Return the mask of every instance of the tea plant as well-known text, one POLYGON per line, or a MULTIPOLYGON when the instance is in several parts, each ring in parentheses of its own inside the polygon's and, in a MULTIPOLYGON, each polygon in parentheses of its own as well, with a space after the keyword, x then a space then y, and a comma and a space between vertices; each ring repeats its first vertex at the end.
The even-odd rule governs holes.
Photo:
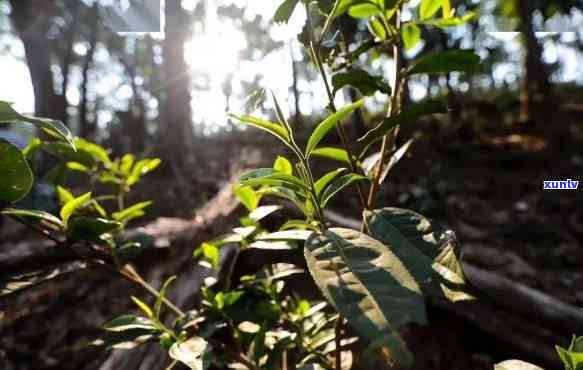
POLYGON ((107 150, 96 144, 72 136, 68 128, 58 121, 21 115, 13 109, 10 103, 0 101, 0 121, 15 124, 26 122, 35 124, 55 140, 45 141, 35 138, 22 151, 6 141, 0 139, 0 188, 1 214, 8 216, 54 242, 56 247, 66 249, 80 257, 84 264, 74 264, 66 268, 59 266, 38 271, 11 272, 7 275, 3 273, 0 295, 10 294, 63 273, 89 266, 101 266, 132 280, 150 289, 148 285, 127 262, 134 258, 147 247, 147 241, 125 240, 122 232, 128 222, 144 215, 151 202, 141 202, 126 206, 126 199, 132 188, 145 175, 159 166, 161 160, 154 158, 136 160, 133 155, 127 154, 120 158, 111 159, 107 150), (31 190, 35 178, 34 163, 39 152, 58 159, 59 163, 45 174, 44 178, 55 186, 60 205, 57 210, 45 209, 30 209, 23 207, 28 203, 26 197, 31 190), (67 173, 72 171, 87 175, 86 186, 90 191, 75 195, 62 184, 67 173))
MULTIPOLYGON (((564 370, 578 370, 583 369, 583 337, 578 337, 573 334, 569 347, 566 349, 557 345, 555 347, 559 358, 564 366, 564 370)), ((495 370, 542 370, 542 368, 526 362, 518 360, 509 360, 495 365, 495 370)))
MULTIPOLYGON (((330 114, 313 128, 306 143, 300 143, 274 95, 273 99, 277 123, 247 115, 231 114, 232 118, 273 135, 294 155, 292 160, 279 156, 272 167, 253 170, 242 175, 233 190, 249 213, 233 231, 198 247, 193 256, 216 275, 205 280, 198 308, 186 312, 165 298, 174 278, 168 279, 159 291, 146 282, 129 262, 148 246, 142 241, 125 239, 122 232, 129 221, 144 215, 150 201, 126 206, 128 194, 143 175, 155 169, 161 162, 157 159, 136 160, 130 153, 113 160, 104 148, 73 136, 61 122, 21 115, 5 102, 0 102, 0 122, 31 122, 59 141, 34 140, 22 151, 6 141, 0 141, 0 197, 2 212, 78 255, 84 263, 104 268, 139 285, 156 299, 152 307, 136 296, 131 298, 142 313, 123 315, 103 324, 104 336, 94 343, 119 348, 132 348, 145 342, 158 341, 172 359, 169 368, 180 362, 193 369, 228 366, 248 369, 327 368, 350 368, 349 344, 357 339, 344 337, 345 322, 367 342, 369 351, 385 348, 389 362, 409 367, 414 359, 398 331, 406 324, 427 324, 426 297, 433 296, 452 301, 474 299, 468 292, 459 257, 460 251, 454 232, 411 210, 377 206, 378 191, 396 163, 406 154, 413 141, 397 146, 400 125, 411 124, 422 116, 448 111, 439 99, 405 105, 401 96, 411 75, 469 71, 479 65, 480 58, 470 50, 453 50, 429 54, 404 65, 403 52, 419 46, 422 27, 446 29, 475 19, 474 12, 458 16, 448 0, 421 0, 416 8, 407 0, 356 0, 316 1, 284 0, 273 18, 277 22, 285 22, 302 6, 308 17, 301 38, 322 80, 330 114), (222 267, 221 250, 226 245, 236 245, 234 259, 249 248, 301 250, 308 270, 327 302, 310 302, 285 290, 283 279, 295 271, 270 263, 254 275, 235 278, 234 263, 222 267), (386 117, 355 142, 351 142, 342 123, 365 104, 362 100, 337 108, 334 96, 348 85, 359 90, 362 95, 383 94, 387 96, 386 117), (39 150, 64 161, 51 172, 61 205, 58 214, 15 206, 31 189, 34 176, 30 164, 39 150), (362 227, 356 230, 335 226, 327 221, 326 210, 331 200, 345 189, 353 189, 361 204, 362 227), (279 197, 294 205, 304 217, 286 220, 274 233, 263 228, 262 219, 281 209, 282 205, 260 205, 262 198, 279 197), (393 75, 390 83, 358 66, 359 58, 392 50, 393 75), (347 15, 367 23, 371 36, 352 48, 339 35, 339 18, 347 15), (86 174, 88 188, 93 191, 75 195, 58 180, 66 170, 86 174), (339 167, 317 178, 312 161, 322 157, 340 162, 339 167), (343 147, 321 145, 333 129, 339 137, 343 147), (413 15, 403 22, 402 13, 413 15), (97 184, 107 189, 96 193, 97 184)), ((40 273, 3 276, 2 294, 9 294, 62 272, 57 269, 40 273)), ((579 339, 575 339, 568 350, 557 349, 568 370, 579 369, 579 339)))

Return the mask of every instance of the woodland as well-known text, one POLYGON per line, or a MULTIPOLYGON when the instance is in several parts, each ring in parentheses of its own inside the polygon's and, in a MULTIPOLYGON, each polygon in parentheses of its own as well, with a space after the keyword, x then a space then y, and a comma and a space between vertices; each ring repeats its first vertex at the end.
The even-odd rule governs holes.
POLYGON ((0 0, 0 370, 234 369, 305 370, 421 369, 426 370, 583 370, 583 40, 583 0, 0 0))

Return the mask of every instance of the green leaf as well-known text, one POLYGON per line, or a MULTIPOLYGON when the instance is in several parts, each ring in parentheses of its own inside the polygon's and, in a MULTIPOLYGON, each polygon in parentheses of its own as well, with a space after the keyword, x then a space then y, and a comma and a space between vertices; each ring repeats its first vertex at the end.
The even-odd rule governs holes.
POLYGON ((140 328, 136 328, 134 329, 130 329, 117 332, 111 331, 106 331, 102 337, 92 342, 91 344, 97 346, 104 346, 116 349, 122 349, 126 350, 135 348, 145 343, 153 341, 158 337, 157 330, 140 328))
POLYGON ((291 126, 285 117, 285 116, 277 99, 272 89, 271 91, 272 97, 275 108, 276 116, 281 125, 285 128, 291 141, 293 141, 292 128, 291 126))
POLYGON ((435 26, 444 29, 461 25, 467 23, 475 21, 478 17, 478 13, 474 12, 468 12, 461 17, 454 17, 435 19, 422 22, 422 24, 435 26))
POLYGON ((59 201, 60 204, 63 205, 67 203, 75 198, 73 194, 68 190, 62 186, 58 185, 57 188, 57 193, 59 201))
POLYGON ((130 172, 135 160, 135 158, 131 153, 130 155, 129 153, 124 155, 121 159, 120 166, 119 168, 121 172, 125 177, 130 176, 130 172))
POLYGON ((38 126, 43 130, 52 136, 56 137, 68 143, 73 148, 75 148, 74 139, 68 128, 60 121, 46 118, 30 117, 32 116, 23 115, 15 111, 12 107, 12 103, 4 101, 0 101, 0 122, 7 122, 24 121, 38 126))
POLYGON ((517 360, 508 360, 494 365, 494 370, 544 370, 540 367, 523 361, 517 360))
POLYGON ((70 238, 74 240, 86 240, 98 243, 104 242, 103 235, 109 233, 121 230, 123 225, 119 222, 101 218, 79 217, 70 218, 67 228, 67 233, 70 238))
POLYGON ((288 175, 292 175, 293 173, 293 167, 291 163, 286 158, 282 156, 278 156, 274 163, 273 168, 273 169, 277 171, 282 172, 288 175))
POLYGON ((282 186, 296 190, 307 190, 307 185, 300 179, 275 170, 270 168, 263 168, 249 171, 240 176, 239 183, 245 186, 257 186, 261 185, 282 186))
POLYGON ((349 15, 354 18, 367 18, 381 13, 382 9, 376 4, 371 2, 367 2, 356 5, 351 6, 348 10, 349 15))
POLYGON ((423 298, 419 286, 396 255, 378 241, 358 231, 341 228, 332 228, 322 234, 314 233, 305 243, 305 256, 311 274, 326 298, 349 322, 359 333, 376 342, 375 345, 388 345, 396 362, 403 365, 411 364, 412 356, 397 331, 398 328, 408 323, 426 324, 427 320, 423 298))
POLYGON ((419 42, 420 42, 421 38, 421 30, 416 24, 412 23, 406 23, 402 30, 402 36, 404 44, 406 50, 410 50, 416 47, 419 42))
POLYGON ((574 334, 572 337, 571 345, 570 343, 569 349, 570 351, 579 352, 583 352, 583 337, 576 337, 574 334))
POLYGON ((68 222, 73 213, 90 201, 91 197, 91 191, 69 201, 61 208, 60 215, 63 224, 67 229, 68 225, 68 222))
POLYGON ((383 208, 364 212, 364 219, 371 236, 385 244, 401 261, 427 293, 442 296, 452 301, 472 299, 470 295, 466 293, 466 283, 460 260, 460 247, 452 231, 444 228, 422 216, 412 211, 398 208, 383 208))
POLYGON ((320 147, 322 148, 317 148, 312 151, 312 155, 342 162, 350 164, 349 156, 346 150, 338 148, 330 147, 320 147))
POLYGON ((76 171, 86 173, 90 173, 91 169, 86 166, 78 162, 67 162, 66 165, 67 169, 74 171, 76 171))
POLYGON ((385 83, 382 77, 378 76, 373 76, 361 69, 354 69, 348 72, 344 72, 336 73, 332 78, 332 82, 334 89, 334 94, 343 87, 349 85, 359 90, 364 95, 368 96, 373 94, 378 91, 388 95, 391 93, 391 89, 389 85, 385 83))
POLYGON ((299 0, 285 0, 278 8, 275 13, 273 19, 274 23, 287 23, 292 15, 294 10, 299 2, 299 0))
POLYGON ((261 220, 271 214, 283 208, 282 206, 274 205, 268 205, 266 206, 262 206, 255 209, 251 212, 249 214, 249 218, 255 222, 257 222, 261 220))
POLYGON ((28 145, 22 150, 22 152, 28 162, 32 162, 35 158, 36 154, 41 147, 42 146, 42 142, 40 139, 36 138, 32 138, 28 145))
POLYGON ((23 217, 30 217, 45 221, 57 226, 60 228, 63 228, 63 224, 60 219, 49 213, 43 211, 37 210, 16 209, 12 208, 8 208, 0 211, 0 213, 8 216, 23 217))
POLYGON ((458 71, 463 72, 469 72, 475 69, 480 63, 480 57, 471 50, 450 50, 446 51, 436 52, 420 58, 409 67, 408 72, 410 75, 423 73, 430 74, 438 74, 458 71))
POLYGON ((334 180, 339 176, 347 171, 348 170, 344 168, 340 168, 331 171, 326 174, 316 181, 315 186, 316 194, 319 195, 323 192, 322 191, 328 187, 330 183, 334 180))
POLYGON ((426 100, 412 105, 406 110, 383 120, 379 125, 369 131, 362 137, 358 141, 362 148, 366 149, 373 143, 381 139, 391 131, 395 126, 403 124, 416 119, 421 116, 447 112, 447 108, 441 101, 433 100, 426 100))
POLYGON ((261 198, 262 197, 249 186, 236 186, 233 188, 233 192, 237 197, 242 204, 250 211, 252 211, 257 208, 258 205, 261 198))
POLYGON ((241 297, 245 292, 241 290, 233 290, 235 291, 230 291, 224 294, 224 304, 226 307, 234 305, 241 297))
POLYGON ((453 13, 452 12, 450 0, 441 0, 442 2, 442 10, 443 18, 446 19, 451 17, 453 13))
POLYGON ((128 314, 117 317, 109 321, 102 325, 102 329, 107 331, 118 332, 122 332, 128 330, 135 329, 139 329, 154 330, 155 328, 151 320, 146 318, 128 314))
POLYGON ((154 170, 161 164, 161 160, 157 158, 151 159, 144 159, 137 162, 133 168, 130 175, 126 180, 126 184, 130 186, 138 182, 141 177, 142 176, 154 170))
POLYGON ((177 342, 173 344, 168 353, 171 358, 180 362, 187 366, 189 369, 200 370, 205 369, 203 361, 204 354, 207 350, 208 344, 202 337, 193 337, 183 342, 177 342))
POLYGON ((42 144, 42 148, 46 151, 58 158, 66 160, 72 162, 76 162, 81 164, 89 168, 93 168, 97 163, 95 159, 92 154, 84 150, 75 150, 69 145, 65 143, 61 142, 46 142, 42 144))
POLYGON ((407 152, 412 143, 413 143, 414 139, 410 139, 397 150, 391 157, 388 164, 384 168, 378 183, 383 183, 391 169, 396 165, 407 152))
POLYGON ((241 331, 245 333, 252 334, 258 333, 261 328, 261 326, 255 323, 248 321, 243 321, 236 327, 241 331))
POLYGON ((306 221, 304 220, 297 220, 292 219, 285 222, 280 228, 281 232, 282 231, 293 229, 300 229, 315 230, 314 226, 306 221))
POLYGON ((313 231, 307 230, 285 230, 287 231, 282 231, 260 235, 256 237, 256 240, 261 241, 288 241, 293 240, 300 241, 304 241, 309 238, 313 231))
POLYGON ((357 174, 351 173, 342 176, 333 182, 327 187, 323 191, 320 202, 321 202, 321 207, 325 207, 328 202, 338 193, 350 185, 356 182, 361 181, 370 181, 368 177, 357 174))
POLYGON ((323 36, 327 33, 331 26, 333 21, 338 15, 340 7, 342 2, 346 2, 346 0, 335 0, 331 10, 324 24, 321 34, 323 36))
POLYGON ((310 158, 309 157, 314 149, 315 149, 328 132, 347 116, 357 109, 363 106, 363 99, 342 108, 328 117, 317 126, 311 135, 308 141, 306 149, 306 157, 310 158))
POLYGON ((108 152, 105 148, 81 138, 75 138, 75 145, 78 151, 82 151, 88 154, 97 162, 101 162, 106 168, 110 167, 112 163, 108 152))
POLYGON ((369 30, 378 40, 379 41, 383 41, 387 39, 387 34, 385 28, 379 18, 375 17, 371 17, 368 24, 369 30))
POLYGON ((439 10, 442 6, 443 5, 442 0, 422 0, 420 4, 419 11, 419 16, 422 21, 426 20, 433 17, 439 10))
POLYGON ((166 292, 169 286, 172 282, 176 280, 177 277, 174 275, 167 279, 160 290, 155 303, 154 308, 154 316, 158 321, 160 320, 160 316, 162 304, 164 299, 166 295, 166 292))
POLYGON ((86 269, 87 263, 78 261, 64 264, 62 262, 56 263, 51 263, 48 261, 41 267, 28 267, 24 266, 15 271, 9 270, 8 272, 0 270, 0 297, 3 297, 21 292, 26 289, 45 283, 57 278, 61 278, 86 269))
POLYGON ((132 301, 145 313, 148 318, 152 318, 154 316, 152 311, 149 306, 138 298, 134 296, 131 296, 132 301))
POLYGON ((141 202, 131 206, 121 211, 112 214, 112 218, 117 221, 124 223, 126 223, 136 218, 143 216, 145 213, 143 210, 151 205, 153 203, 150 201, 144 201, 146 202, 141 202))
POLYGON ((268 132, 275 136, 285 143, 286 145, 290 146, 290 138, 286 129, 282 126, 276 123, 271 122, 261 119, 250 116, 245 115, 239 116, 233 114, 229 114, 230 117, 239 121, 244 124, 252 126, 268 132))
POLYGON ((202 253, 205 258, 209 261, 214 269, 218 269, 218 268, 220 264, 220 254, 219 249, 215 245, 208 243, 203 243, 201 246, 202 253))
POLYGON ((269 187, 265 187, 258 190, 256 194, 263 195, 274 196, 285 199, 289 200, 305 214, 307 210, 304 205, 304 199, 300 195, 289 189, 279 186, 271 186, 269 187))
POLYGON ((34 179, 33 174, 23 154, 18 148, 4 140, 0 139, 0 202, 14 203, 23 198, 28 194, 32 187, 34 179))
POLYGON ((564 365, 566 370, 579 370, 583 369, 583 337, 579 337, 573 336, 571 343, 568 349, 565 349, 559 346, 554 346, 560 358, 564 365))

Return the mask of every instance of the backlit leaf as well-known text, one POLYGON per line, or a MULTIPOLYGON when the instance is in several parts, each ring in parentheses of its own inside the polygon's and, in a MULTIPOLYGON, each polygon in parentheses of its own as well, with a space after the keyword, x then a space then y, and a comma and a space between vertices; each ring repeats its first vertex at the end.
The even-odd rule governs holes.
POLYGON ((369 181, 368 177, 357 174, 351 173, 342 176, 331 183, 328 187, 323 190, 321 197, 321 206, 325 207, 328 202, 338 193, 350 185, 356 182, 361 181, 369 181))
POLYGON ((282 172, 288 175, 292 175, 293 171, 293 167, 289 160, 282 156, 278 156, 275 161, 273 166, 274 170, 276 170, 280 172, 282 172))
POLYGON ((18 148, 4 140, 0 139, 0 202, 14 203, 26 196, 32 188, 34 178, 31 170, 23 154, 18 148))
POLYGON ((381 209, 364 211, 364 218, 369 232, 372 236, 386 245, 401 261, 427 293, 438 295, 453 301, 472 299, 465 291, 467 287, 460 259, 460 247, 452 231, 444 228, 422 216, 412 211, 403 209, 386 207, 381 209))
POLYGON ((442 0, 421 0, 421 2, 419 8, 419 16, 422 21, 430 18, 434 16, 439 10, 442 6, 442 0))
POLYGON ((412 23, 406 23, 402 30, 402 36, 404 44, 406 50, 411 50, 417 46, 421 39, 421 30, 416 24, 412 23))
POLYGON ((306 149, 306 157, 309 157, 312 152, 331 129, 333 128, 341 121, 354 111, 359 108, 363 106, 363 100, 360 100, 352 104, 346 106, 342 108, 335 113, 332 114, 320 123, 317 126, 312 133, 308 141, 306 149))
POLYGON ((427 318, 420 287, 396 255, 378 241, 358 231, 341 228, 331 228, 323 234, 315 233, 305 242, 305 256, 310 272, 316 283, 330 303, 338 310, 359 333, 373 341, 373 345, 389 347, 396 362, 405 365, 411 364, 412 356, 397 331, 398 328, 408 323, 426 324, 427 318))
POLYGON ((198 370, 202 370, 205 368, 203 362, 203 354, 207 351, 208 343, 202 337, 193 337, 183 342, 177 342, 173 344, 168 353, 170 357, 182 363, 191 369, 198 370))
POLYGON ((410 66, 408 72, 410 75, 423 73, 428 74, 437 74, 453 72, 457 71, 462 72, 469 72, 476 68, 480 63, 480 57, 472 50, 449 50, 447 51, 436 52, 421 58, 410 66))
POLYGON ((141 202, 131 206, 121 211, 113 213, 112 218, 120 222, 126 223, 133 219, 140 217, 144 215, 144 209, 148 208, 152 203, 151 201, 144 201, 146 202, 141 202))
POLYGON ((316 156, 330 159, 350 164, 349 156, 346 150, 338 148, 330 147, 321 147, 316 149, 312 151, 312 155, 316 156))
POLYGON ((540 367, 523 361, 517 360, 509 360, 499 363, 494 366, 494 370, 544 370, 540 367))
POLYGON ((274 23, 287 23, 293 13, 293 12, 299 1, 300 0, 285 0, 278 8, 275 13, 273 19, 274 23))
POLYGON ((359 69, 354 69, 348 72, 340 72, 333 75, 332 82, 334 89, 334 95, 339 90, 345 86, 351 86, 359 90, 362 94, 367 96, 372 95, 378 91, 387 95, 391 93, 391 87, 379 76, 374 76, 363 70, 359 69))
POLYGON ((238 116, 230 113, 230 117, 239 121, 244 124, 252 126, 268 132, 277 137, 287 145, 290 143, 290 139, 287 130, 282 126, 276 123, 271 122, 261 119, 246 115, 238 116))
POLYGON ((369 131, 362 137, 358 141, 362 148, 367 148, 371 144, 381 139, 391 131, 394 127, 414 120, 422 116, 440 113, 447 113, 447 108, 443 102, 436 100, 428 100, 411 105, 405 110, 397 114, 385 119, 378 125, 369 131))
POLYGON ((61 208, 60 215, 62 221, 66 229, 68 226, 68 222, 71 216, 80 208, 90 201, 91 197, 91 191, 69 201, 61 208))
POLYGON ((68 128, 61 121, 46 118, 42 118, 23 115, 14 110, 11 103, 4 101, 0 101, 0 122, 12 122, 21 121, 31 123, 39 127, 47 133, 68 143, 71 147, 75 148, 74 137, 68 128))
POLYGON ((0 212, 2 214, 10 216, 23 217, 30 217, 44 221, 48 222, 61 228, 64 226, 60 219, 49 213, 43 211, 37 210, 18 209, 12 208, 8 208, 1 211, 0 212))

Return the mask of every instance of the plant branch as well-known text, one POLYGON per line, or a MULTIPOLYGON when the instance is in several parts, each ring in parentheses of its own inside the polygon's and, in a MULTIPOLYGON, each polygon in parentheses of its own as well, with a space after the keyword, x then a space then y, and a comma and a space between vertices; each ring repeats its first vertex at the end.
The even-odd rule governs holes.
MULTIPOLYGON (((388 151, 394 148, 398 132, 398 126, 388 134, 383 137, 380 153, 380 158, 371 185, 367 205, 368 209, 374 209, 377 194, 380 187, 381 179, 383 171, 383 167, 388 151)), ((401 67, 402 63, 401 56, 401 43, 398 37, 393 39, 393 50, 394 70, 393 89, 391 97, 391 102, 387 114, 387 118, 399 113, 402 89, 402 81, 406 76, 401 77, 401 67)), ((400 16, 400 8, 395 14, 395 27, 398 35, 401 27, 400 16)))
MULTIPOLYGON (((332 113, 336 113, 337 109, 334 102, 334 96, 330 87, 327 76, 316 45, 318 45, 313 30, 312 18, 310 12, 309 6, 306 2, 306 8, 308 27, 310 39, 310 50, 322 78, 325 87, 329 102, 329 108, 332 113)), ((348 155, 351 171, 355 173, 360 173, 356 164, 351 146, 348 140, 347 135, 340 121, 336 126, 336 128, 342 144, 348 155)), ((363 189, 360 183, 358 183, 357 188, 360 201, 363 208, 367 205, 363 189)))
POLYGON ((46 230, 39 228, 20 217, 18 217, 12 216, 11 218, 21 224, 29 228, 34 231, 40 235, 45 237, 50 240, 54 242, 58 245, 62 243, 60 240, 55 237, 49 232, 46 230))

